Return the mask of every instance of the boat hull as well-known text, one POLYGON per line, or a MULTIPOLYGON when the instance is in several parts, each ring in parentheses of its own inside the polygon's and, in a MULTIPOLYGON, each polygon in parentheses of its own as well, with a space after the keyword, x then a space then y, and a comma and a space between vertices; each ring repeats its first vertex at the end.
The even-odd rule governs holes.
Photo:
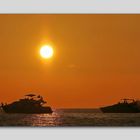
POLYGON ((103 107, 100 108, 103 113, 140 113, 140 108, 135 104, 115 104, 115 105, 103 107))
POLYGON ((4 106, 2 107, 5 112, 8 113, 17 113, 32 114, 45 114, 48 113, 46 114, 51 113, 53 112, 51 108, 52 107, 34 107, 30 108, 22 107, 14 107, 8 106, 4 106))

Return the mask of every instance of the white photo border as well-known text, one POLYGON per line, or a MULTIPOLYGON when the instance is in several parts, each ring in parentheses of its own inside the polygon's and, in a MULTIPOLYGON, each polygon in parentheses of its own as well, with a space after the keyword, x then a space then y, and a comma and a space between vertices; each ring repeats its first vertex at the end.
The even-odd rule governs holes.
POLYGON ((79 14, 104 13, 140 13, 140 1, 138 0, 0 0, 0 13, 11 13, 9 14, 15 13, 19 13, 17 14, 23 13, 21 14, 28 13, 34 13, 38 14, 42 13, 42 14, 46 13, 59 14, 71 14, 71 13, 75 14, 75 13, 79 14))
MULTIPOLYGON (((139 14, 140 12, 140 0, 0 0, 0 14, 139 14)), ((54 128, 50 127, 36 128, 26 128, 13 127, 9 128, 1 127, 0 130, 0 138, 2 139, 19 140, 31 139, 36 140, 41 139, 45 139, 70 140, 75 139, 79 140, 92 139, 114 140, 123 139, 132 140, 132 139, 140 137, 140 129, 135 127, 131 128, 127 127, 123 128, 107 127, 102 128, 96 127, 87 128, 87 127, 80 128, 80 127, 73 128, 67 127, 61 127, 54 128)))

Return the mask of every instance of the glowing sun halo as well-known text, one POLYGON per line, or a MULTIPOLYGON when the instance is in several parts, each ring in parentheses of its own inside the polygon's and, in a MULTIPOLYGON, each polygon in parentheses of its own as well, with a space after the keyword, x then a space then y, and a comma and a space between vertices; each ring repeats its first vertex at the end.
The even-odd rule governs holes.
POLYGON ((53 48, 51 46, 47 45, 43 46, 42 46, 40 50, 40 53, 41 57, 46 58, 44 59, 51 58, 53 55, 53 48))

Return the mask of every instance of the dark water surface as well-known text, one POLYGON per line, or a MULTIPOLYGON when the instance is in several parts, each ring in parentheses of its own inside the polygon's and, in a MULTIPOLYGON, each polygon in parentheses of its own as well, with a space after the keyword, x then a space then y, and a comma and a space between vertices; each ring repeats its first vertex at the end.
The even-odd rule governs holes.
POLYGON ((12 114, 0 113, 0 126, 140 126, 140 113, 102 113, 98 110, 92 109, 57 109, 51 114, 12 114))

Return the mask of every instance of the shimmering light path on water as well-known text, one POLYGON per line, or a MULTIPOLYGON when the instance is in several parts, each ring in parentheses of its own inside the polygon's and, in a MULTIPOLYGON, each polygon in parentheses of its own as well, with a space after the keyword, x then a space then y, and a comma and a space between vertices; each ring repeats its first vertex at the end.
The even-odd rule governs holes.
POLYGON ((62 110, 64 109, 60 109, 58 110, 54 110, 54 113, 50 114, 11 114, 1 113, 0 116, 0 126, 140 126, 140 113, 102 113, 96 110, 88 109, 70 109, 62 110))

